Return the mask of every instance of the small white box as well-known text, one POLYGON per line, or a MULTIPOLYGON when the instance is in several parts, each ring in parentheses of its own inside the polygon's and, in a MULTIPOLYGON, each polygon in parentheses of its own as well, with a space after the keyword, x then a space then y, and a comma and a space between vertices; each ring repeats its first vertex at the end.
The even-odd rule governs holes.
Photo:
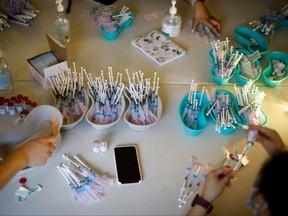
POLYGON ((42 85, 44 89, 50 89, 51 87, 48 77, 55 76, 57 73, 59 68, 62 70, 68 70, 69 68, 66 60, 68 59, 67 51, 66 47, 60 42, 58 41, 50 35, 46 34, 50 49, 50 51, 41 54, 31 58, 27 60, 28 66, 28 68, 33 77, 42 85))

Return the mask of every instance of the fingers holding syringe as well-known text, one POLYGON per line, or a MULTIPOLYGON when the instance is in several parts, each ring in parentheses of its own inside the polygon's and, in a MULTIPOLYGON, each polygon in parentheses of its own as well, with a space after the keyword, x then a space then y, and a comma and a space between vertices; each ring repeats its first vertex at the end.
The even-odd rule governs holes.
POLYGON ((249 129, 247 130, 255 130, 258 132, 256 136, 256 141, 262 144, 263 147, 270 156, 272 156, 276 154, 285 150, 286 148, 286 146, 279 134, 276 130, 266 127, 259 125, 257 125, 249 124, 249 129))
POLYGON ((235 173, 231 167, 220 167, 209 172, 206 177, 205 184, 204 182, 203 198, 211 202, 219 196, 221 195, 225 187, 231 185, 231 180, 235 177, 235 173))
POLYGON ((218 176, 221 180, 227 187, 231 187, 232 185, 232 181, 236 179, 236 174, 235 172, 231 167, 227 166, 222 168, 222 172, 219 174, 218 175, 218 176))

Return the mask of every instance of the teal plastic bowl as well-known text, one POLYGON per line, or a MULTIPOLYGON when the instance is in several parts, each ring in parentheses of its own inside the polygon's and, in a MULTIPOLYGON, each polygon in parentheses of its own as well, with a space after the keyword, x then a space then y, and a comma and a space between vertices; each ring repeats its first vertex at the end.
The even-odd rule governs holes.
MULTIPOLYGON (((249 119, 246 119, 243 113, 240 115, 238 115, 238 113, 241 109, 241 108, 238 103, 236 99, 235 102, 235 108, 236 114, 240 119, 241 123, 244 125, 249 125, 247 124, 252 123, 254 122, 250 122, 249 119)), ((261 108, 260 110, 260 124, 258 125, 265 125, 267 121, 267 117, 263 110, 261 108)))
POLYGON ((241 26, 234 29, 234 33, 236 37, 236 41, 240 44, 242 45, 251 52, 253 53, 254 52, 257 50, 259 50, 261 57, 269 51, 269 45, 265 38, 261 36, 258 32, 254 31, 251 28, 241 26))
MULTIPOLYGON (((179 106, 179 115, 181 123, 186 133, 191 136, 196 136, 200 135, 207 126, 208 124, 208 122, 205 115, 205 108, 207 105, 207 100, 206 95, 203 95, 202 102, 202 106, 197 119, 197 129, 193 129, 187 126, 187 122, 182 118, 187 102, 188 94, 186 94, 181 101, 180 105, 179 106)), ((201 96, 201 92, 197 92, 196 98, 198 99, 199 102, 201 96)))
MULTIPOLYGON (((235 101, 235 97, 230 91, 226 90, 222 90, 220 89, 216 90, 216 95, 217 95, 221 92, 223 92, 225 94, 229 94, 231 102, 230 101, 232 111, 235 118, 238 123, 242 122, 235 111, 235 106, 234 108, 235 101)), ((234 128, 226 128, 221 127, 220 132, 221 133, 227 135, 231 134, 240 126, 237 124, 232 124, 236 127, 234 128)), ((210 117, 211 117, 214 124, 216 124, 216 118, 213 112, 210 112, 210 117)), ((206 107, 208 108, 207 111, 212 107, 209 105, 206 107)))
POLYGON ((277 23, 276 28, 279 28, 288 27, 288 19, 283 19, 285 20, 282 20, 278 22, 277 23))
POLYGON ((118 26, 116 26, 117 30, 116 31, 111 33, 104 30, 104 28, 102 24, 100 28, 103 35, 106 40, 115 40, 118 36, 121 30, 122 29, 118 26))
POLYGON ((278 51, 273 51, 268 54, 268 58, 269 64, 267 68, 263 70, 263 76, 265 85, 272 88, 277 86, 281 84, 288 76, 288 55, 285 53, 278 51), (271 77, 273 70, 273 66, 272 61, 274 60, 278 60, 283 62, 286 66, 286 71, 284 76, 282 79, 276 80, 268 79, 271 77))
POLYGON ((212 77, 214 82, 219 85, 224 85, 228 83, 230 79, 234 76, 238 69, 238 65, 234 68, 230 76, 228 77, 226 77, 222 78, 215 75, 214 71, 216 67, 216 66, 214 63, 210 71, 210 73, 212 77))
POLYGON ((130 18, 121 25, 121 29, 127 28, 131 26, 132 23, 135 18, 135 14, 131 12, 130 13, 130 18))
MULTIPOLYGON (((238 79, 238 83, 242 86, 246 85, 250 79, 241 75, 241 67, 239 63, 239 66, 237 70, 236 75, 238 79)), ((244 54, 245 56, 249 55, 253 54, 252 53, 246 50, 236 50, 240 53, 244 54)), ((250 80, 253 82, 253 83, 260 78, 261 74, 261 70, 257 75, 257 76, 250 80)), ((260 66, 261 68, 261 65, 259 61, 258 60, 254 62, 255 64, 255 66, 260 66)))
POLYGON ((213 53, 213 49, 212 48, 209 52, 209 56, 211 59, 213 66, 215 63, 215 59, 212 53, 213 53))
MULTIPOLYGON (((111 33, 104 31, 103 25, 102 24, 100 28, 103 35, 106 40, 115 40, 123 29, 130 27, 132 23, 135 18, 135 14, 131 12, 130 13, 130 18, 119 26, 115 26, 117 27, 117 30, 115 32, 111 33)), ((119 13, 114 13, 117 14, 119 13)))

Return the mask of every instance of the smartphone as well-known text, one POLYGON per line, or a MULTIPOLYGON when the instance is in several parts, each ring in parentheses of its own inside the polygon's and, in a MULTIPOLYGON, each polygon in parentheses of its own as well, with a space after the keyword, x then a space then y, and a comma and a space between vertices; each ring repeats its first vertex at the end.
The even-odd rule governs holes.
POLYGON ((139 183, 142 181, 142 177, 139 160, 138 153, 136 145, 119 145, 114 148, 115 164, 116 164, 117 178, 119 184, 124 184, 139 183))

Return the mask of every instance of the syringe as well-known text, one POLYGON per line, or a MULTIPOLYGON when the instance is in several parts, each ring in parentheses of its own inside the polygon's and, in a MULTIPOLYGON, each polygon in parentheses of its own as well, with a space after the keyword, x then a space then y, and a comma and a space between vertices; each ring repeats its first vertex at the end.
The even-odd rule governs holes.
POLYGON ((246 154, 247 154, 250 149, 250 148, 254 143, 256 138, 257 132, 256 130, 249 130, 247 137, 247 144, 242 153, 237 163, 234 167, 233 170, 236 171, 240 168, 242 160, 246 154))

